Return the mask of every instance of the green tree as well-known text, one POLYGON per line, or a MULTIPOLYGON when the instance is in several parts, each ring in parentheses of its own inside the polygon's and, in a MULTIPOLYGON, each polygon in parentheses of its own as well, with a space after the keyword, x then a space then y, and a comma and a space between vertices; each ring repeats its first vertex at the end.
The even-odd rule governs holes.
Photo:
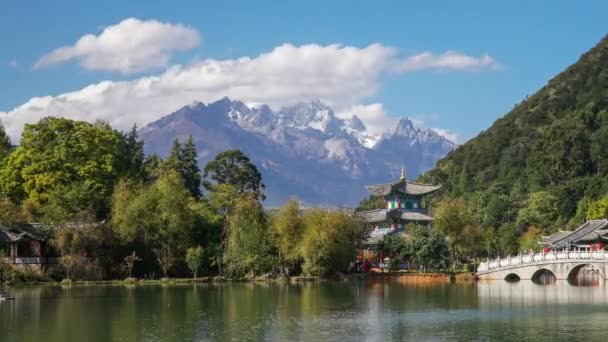
POLYGON ((608 195, 607 195, 596 201, 593 201, 587 204, 586 219, 604 219, 608 218, 608 195))
POLYGON ((518 239, 519 233, 516 225, 512 223, 505 223, 499 228, 497 233, 498 237, 499 250, 502 255, 506 255, 513 254, 517 253, 519 249, 519 241, 518 239))
POLYGON ((1 161, 8 156, 12 149, 12 145, 11 141, 9 137, 6 133, 5 128, 2 122, 0 122, 0 161, 1 161))
POLYGON ((76 183, 83 183, 90 194, 87 198, 104 199, 95 201, 93 209, 100 218, 107 214, 109 198, 112 193, 115 182, 119 178, 121 169, 123 138, 121 134, 103 122, 90 123, 54 117, 47 117, 34 124, 26 125, 18 148, 10 155, 0 174, 0 181, 4 193, 15 199, 29 198, 42 204, 46 202, 51 192, 58 188, 76 183))
POLYGON ((362 220, 357 215, 341 211, 333 211, 317 209, 307 212, 304 216, 305 230, 301 244, 301 250, 303 261, 302 269, 305 274, 316 276, 324 276, 346 271, 349 264, 356 256, 358 244, 365 238, 366 232, 362 220))
POLYGON ((264 191, 265 187, 261 175, 256 167, 244 153, 238 150, 228 150, 218 154, 214 159, 205 166, 203 176, 204 179, 203 184, 208 191, 213 191, 218 184, 228 184, 233 186, 238 193, 250 193, 254 195, 257 200, 265 200, 264 191))
POLYGON ((145 156, 144 153, 144 142, 138 137, 137 126, 133 125, 132 130, 123 136, 124 146, 123 162, 124 176, 138 180, 144 180, 146 177, 146 171, 144 167, 145 156))
POLYGON ((450 249, 455 268, 459 256, 469 256, 472 252, 471 240, 475 240, 480 239, 481 234, 474 221, 472 213, 466 202, 460 198, 444 198, 438 205, 434 213, 435 217, 434 226, 446 236, 450 249))
POLYGON ((524 208, 520 210, 517 220, 517 225, 522 228, 533 226, 541 228, 545 232, 549 232, 556 222, 559 217, 559 199, 551 193, 547 191, 540 191, 538 192, 532 193, 526 202, 524 208))
POLYGON ((183 146, 181 157, 181 172, 186 187, 194 198, 201 198, 201 171, 198 165, 198 156, 195 143, 191 135, 183 146))
POLYGON ((200 184, 201 186, 201 173, 198 164, 198 157, 195 144, 191 135, 183 145, 178 139, 174 140, 169 156, 165 164, 165 168, 173 170, 179 173, 183 179, 186 187, 189 191, 192 197, 197 198, 201 198, 200 184))
POLYGON ((180 176, 174 172, 168 172, 160 177, 156 182, 145 188, 139 188, 135 185, 121 182, 118 187, 113 197, 112 214, 112 225, 123 242, 128 243, 140 241, 150 249, 160 249, 164 252, 168 248, 172 251, 184 251, 191 241, 196 225, 196 212, 193 208, 193 201, 180 176))
POLYGON ((436 270, 445 269, 449 262, 449 249, 444 235, 440 231, 421 226, 414 226, 409 228, 412 238, 409 242, 409 250, 408 254, 412 257, 413 261, 420 266, 423 272, 430 270, 436 270))
POLYGON ((274 233, 279 254, 279 262, 285 274, 289 275, 291 268, 298 268, 301 262, 301 252, 299 248, 299 243, 304 232, 304 224, 298 200, 292 199, 282 206, 276 214, 271 217, 271 225, 274 233))
POLYGON ((188 266, 192 272, 195 280, 198 272, 203 263, 205 254, 204 250, 200 245, 195 247, 191 247, 187 250, 185 259, 188 266))
POLYGON ((530 250, 538 250, 539 245, 537 244, 541 237, 541 230, 535 227, 531 226, 521 235, 519 242, 519 252, 526 252, 530 250))
POLYGON ((244 194, 239 197, 226 220, 224 235, 224 248, 223 261, 227 272, 234 275, 241 276, 245 275, 252 276, 261 274, 270 271, 274 265, 273 254, 273 246, 271 240, 271 236, 264 211, 262 207, 252 194, 244 194))

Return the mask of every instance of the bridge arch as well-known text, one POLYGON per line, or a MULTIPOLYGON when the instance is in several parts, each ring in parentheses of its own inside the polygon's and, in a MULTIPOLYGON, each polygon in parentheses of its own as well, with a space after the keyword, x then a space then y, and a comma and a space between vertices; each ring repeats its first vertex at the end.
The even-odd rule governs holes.
POLYGON ((532 282, 536 284, 543 285, 552 284, 556 282, 557 278, 555 274, 550 270, 546 268, 540 268, 534 272, 531 278, 532 282))
POLYGON ((507 274, 504 279, 505 281, 510 282, 518 282, 522 279, 521 278, 517 273, 512 273, 514 272, 507 274))
POLYGON ((569 284, 576 286, 595 286, 600 285, 604 278, 604 274, 599 266, 593 263, 581 263, 570 268, 567 272, 567 277, 566 278, 569 284))

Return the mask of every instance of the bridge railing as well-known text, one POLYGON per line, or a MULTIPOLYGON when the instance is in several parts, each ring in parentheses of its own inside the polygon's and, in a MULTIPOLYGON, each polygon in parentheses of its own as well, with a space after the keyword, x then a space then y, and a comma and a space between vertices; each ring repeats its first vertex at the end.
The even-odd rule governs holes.
POLYGON ((485 262, 481 262, 476 271, 480 272, 507 267, 528 264, 542 263, 547 261, 566 260, 587 260, 591 259, 598 260, 608 260, 608 252, 602 251, 551 251, 553 252, 548 252, 521 254, 514 256, 508 256, 504 258, 489 259, 485 262))

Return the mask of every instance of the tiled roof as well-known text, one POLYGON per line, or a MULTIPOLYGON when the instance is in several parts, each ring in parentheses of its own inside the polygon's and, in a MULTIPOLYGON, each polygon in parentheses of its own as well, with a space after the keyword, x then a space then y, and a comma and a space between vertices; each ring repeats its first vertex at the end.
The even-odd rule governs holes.
POLYGON ((380 196, 385 196, 389 194, 394 190, 405 194, 412 195, 423 195, 431 193, 436 191, 440 189, 442 185, 436 185, 422 184, 401 180, 391 183, 374 185, 370 185, 366 187, 368 191, 375 195, 380 196))
POLYGON ((416 221, 430 221, 434 220, 433 218, 422 213, 418 212, 411 212, 405 211, 401 213, 401 218, 405 220, 416 221))
POLYGON ((63 227, 78 229, 84 229, 105 223, 101 222, 70 222, 59 224, 26 223, 12 223, 10 227, 0 224, 0 241, 7 242, 12 242, 27 238, 33 240, 44 241, 48 240, 54 230, 63 227))
POLYGON ((608 220, 604 219, 602 220, 590 220, 586 222, 573 231, 571 232, 559 232, 543 238, 540 242, 541 244, 548 245, 555 248, 562 248, 572 244, 575 244, 579 242, 590 242, 595 240, 608 238, 608 220))
POLYGON ((374 210, 362 212, 360 214, 366 222, 381 222, 385 220, 386 220, 387 214, 387 210, 385 209, 377 209, 375 210, 374 210))

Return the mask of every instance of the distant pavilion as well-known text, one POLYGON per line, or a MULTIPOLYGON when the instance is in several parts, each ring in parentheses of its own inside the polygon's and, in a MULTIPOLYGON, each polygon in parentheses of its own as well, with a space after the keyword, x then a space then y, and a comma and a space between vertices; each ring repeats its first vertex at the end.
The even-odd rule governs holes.
POLYGON ((377 209, 361 212, 359 213, 365 220, 370 231, 368 238, 361 245, 361 259, 371 261, 374 265, 382 262, 383 256, 377 252, 378 244, 389 234, 407 234, 406 226, 413 223, 429 227, 432 218, 426 196, 439 190, 441 185, 422 184, 411 182, 406 179, 405 169, 402 167, 400 179, 392 183, 366 186, 367 190, 373 195, 383 199, 384 207, 377 209))

